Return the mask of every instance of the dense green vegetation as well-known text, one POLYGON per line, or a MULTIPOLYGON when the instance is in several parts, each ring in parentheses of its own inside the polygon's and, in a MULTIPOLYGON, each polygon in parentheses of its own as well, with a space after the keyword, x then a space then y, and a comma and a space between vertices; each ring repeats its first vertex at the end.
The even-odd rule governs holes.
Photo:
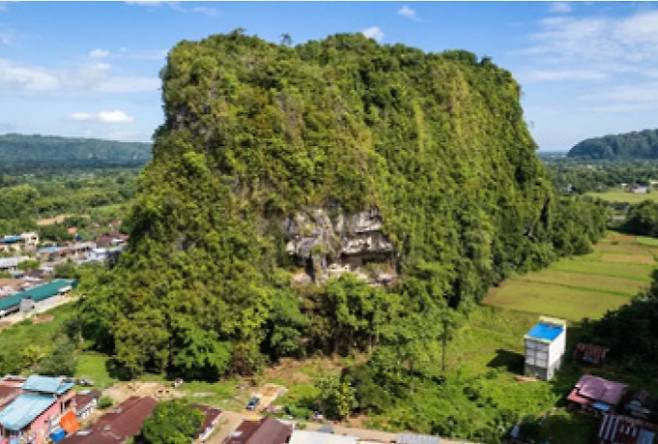
POLYGON ((644 130, 642 131, 632 132, 623 134, 611 135, 587 139, 576 144, 568 153, 568 157, 595 159, 658 159, 658 130, 644 130))
MULTIPOLYGON (((653 275, 653 281, 651 287, 645 292, 641 293, 628 304, 614 311, 608 312, 604 318, 588 326, 588 331, 594 340, 610 347, 612 355, 625 363, 629 371, 640 372, 658 364, 658 270, 653 275)), ((656 374, 648 372, 647 374, 656 374)))
POLYGON ((384 46, 358 35, 339 35, 295 47, 279 46, 237 32, 175 46, 162 73, 166 123, 156 134, 153 162, 145 169, 131 222, 133 240, 118 267, 100 279, 81 309, 84 334, 101 350, 111 353, 127 377, 148 371, 168 371, 192 377, 214 378, 229 371, 252 372, 269 359, 321 350, 348 353, 352 350, 371 350, 381 376, 405 371, 422 373, 433 361, 426 344, 436 341, 453 319, 452 309, 463 310, 483 297, 488 287, 512 272, 542 267, 560 255, 585 252, 602 232, 604 217, 592 202, 556 198, 535 153, 535 146, 523 121, 518 86, 507 72, 464 51, 429 54, 400 45, 384 46), (386 232, 397 248, 397 265, 405 279, 394 289, 371 289, 350 277, 299 292, 291 290, 280 225, 284 217, 300 209, 319 206, 348 212, 375 207, 381 210, 386 232))
POLYGON ((191 444, 199 433, 203 419, 203 415, 201 411, 184 400, 172 400, 161 402, 156 406, 152 414, 148 417, 144 423, 139 437, 137 441, 146 444, 191 444))
POLYGON ((630 207, 626 220, 623 226, 624 230, 635 234, 652 236, 653 237, 658 237, 658 203, 648 200, 647 200, 630 207))
POLYGON ((9 173, 21 170, 37 168, 55 170, 78 168, 139 167, 144 165, 151 157, 151 145, 146 143, 122 142, 94 139, 72 138, 53 136, 6 134, 0 136, 0 158, 2 162, 0 166, 0 172, 9 173))
POLYGON ((121 169, 67 170, 57 173, 53 173, 46 170, 33 170, 28 174, 8 174, 0 176, 0 191, 3 197, 0 201, 0 234, 18 233, 30 230, 37 230, 43 238, 53 240, 71 239, 71 235, 67 232, 67 228, 75 227, 83 238, 93 237, 94 234, 109 230, 108 225, 124 219, 136 190, 137 169, 121 169))
MULTIPOLYGON (((621 184, 628 184, 649 185, 650 180, 658 180, 658 162, 650 161, 630 161, 626 160, 608 161, 596 161, 577 159, 550 159, 545 159, 549 174, 556 188, 563 193, 582 194, 589 192, 601 193, 615 188, 619 188, 621 184)), ((634 196, 629 191, 630 198, 642 198, 642 194, 634 196)))

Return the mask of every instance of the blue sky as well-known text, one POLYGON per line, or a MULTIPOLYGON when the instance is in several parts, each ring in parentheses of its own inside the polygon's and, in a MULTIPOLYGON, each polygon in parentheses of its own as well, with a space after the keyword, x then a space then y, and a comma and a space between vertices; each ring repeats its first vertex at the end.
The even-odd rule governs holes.
POLYGON ((240 27, 267 40, 279 41, 281 33, 289 33, 296 44, 340 32, 361 32, 384 43, 402 43, 429 51, 461 48, 492 57, 494 62, 511 71, 522 86, 525 117, 541 150, 565 150, 585 137, 658 127, 658 3, 568 3, 560 2, 454 3, 398 2, 374 3, 242 3, 184 2, 24 3, 4 2, 0 6, 0 132, 38 133, 148 141, 162 119, 158 73, 164 63, 167 50, 181 39, 194 40, 240 27))

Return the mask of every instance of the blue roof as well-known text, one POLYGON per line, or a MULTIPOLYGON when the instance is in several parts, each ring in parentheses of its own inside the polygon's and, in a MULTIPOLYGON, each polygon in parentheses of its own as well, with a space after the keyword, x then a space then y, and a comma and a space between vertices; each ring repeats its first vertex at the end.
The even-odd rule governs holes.
POLYGON ((18 242, 22 241, 22 237, 19 235, 7 235, 9 236, 4 236, 1 240, 2 243, 9 244, 18 242))
POLYGON ((564 330, 563 326, 541 322, 539 322, 528 332, 527 336, 537 339, 543 340, 552 341, 558 337, 562 332, 564 330))
POLYGON ((0 424, 6 429, 13 431, 20 431, 31 423, 52 405, 57 399, 52 396, 26 393, 20 395, 16 398, 5 408, 0 413, 0 424))
POLYGON ((22 390, 60 395, 72 388, 74 384, 70 382, 64 382, 60 377, 51 377, 36 375, 32 375, 23 383, 22 390))

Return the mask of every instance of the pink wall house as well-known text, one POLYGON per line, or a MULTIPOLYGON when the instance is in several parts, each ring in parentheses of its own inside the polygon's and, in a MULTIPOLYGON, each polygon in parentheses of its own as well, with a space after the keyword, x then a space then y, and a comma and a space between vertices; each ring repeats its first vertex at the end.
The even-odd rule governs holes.
POLYGON ((73 384, 62 380, 62 378, 45 377, 36 375, 28 378, 22 386, 22 393, 0 411, 0 444, 46 444, 50 433, 59 428, 59 420, 64 413, 75 408, 74 403, 74 397, 73 384))

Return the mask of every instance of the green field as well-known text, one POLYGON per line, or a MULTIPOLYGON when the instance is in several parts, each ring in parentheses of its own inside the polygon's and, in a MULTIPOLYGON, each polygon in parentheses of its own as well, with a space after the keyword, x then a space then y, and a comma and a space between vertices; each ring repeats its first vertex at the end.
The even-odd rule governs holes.
POLYGON ((615 309, 624 304, 650 284, 651 274, 656 265, 656 258, 658 247, 654 239, 623 235, 618 233, 610 233, 595 246, 593 252, 587 255, 562 259, 540 271, 510 278, 497 287, 491 290, 484 302, 489 305, 531 313, 550 315, 567 319, 571 321, 579 321, 585 318, 595 319, 601 317, 606 311, 615 309))
POLYGON ((591 192, 586 195, 599 198, 608 202, 623 202, 633 204, 641 202, 645 200, 650 200, 658 202, 658 192, 653 192, 645 194, 637 194, 623 190, 619 188, 613 188, 605 192, 591 192))

